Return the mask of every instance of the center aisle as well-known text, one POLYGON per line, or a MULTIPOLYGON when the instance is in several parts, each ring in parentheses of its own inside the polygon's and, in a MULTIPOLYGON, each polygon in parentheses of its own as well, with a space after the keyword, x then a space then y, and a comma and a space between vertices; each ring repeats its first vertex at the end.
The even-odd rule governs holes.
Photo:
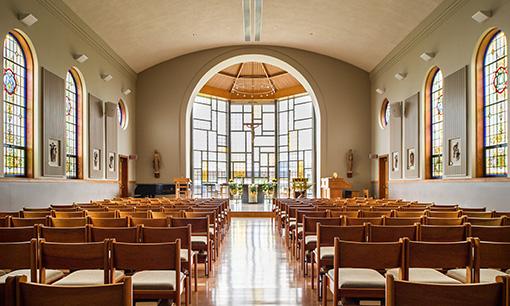
POLYGON ((278 237, 277 232, 270 218, 232 218, 231 225, 220 252, 220 257, 214 266, 214 270, 212 274, 193 296, 193 305, 207 306, 212 305, 267 305, 285 305, 289 306, 300 305, 315 306, 319 304, 309 284, 309 280, 305 283, 296 261, 290 259, 282 238, 278 237))

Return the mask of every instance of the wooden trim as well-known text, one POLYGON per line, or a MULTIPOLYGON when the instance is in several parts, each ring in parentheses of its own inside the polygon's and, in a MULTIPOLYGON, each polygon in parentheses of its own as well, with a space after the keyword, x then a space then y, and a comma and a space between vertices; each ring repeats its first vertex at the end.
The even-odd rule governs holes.
MULTIPOLYGON (((432 134, 431 129, 432 125, 431 112, 431 97, 433 81, 435 76, 440 69, 436 65, 429 70, 426 79, 424 92, 425 94, 424 102, 425 128, 425 177, 427 179, 432 179, 432 171, 433 173, 432 164, 432 134)), ((443 152, 444 154, 444 147, 443 152)))
POLYGON ((117 180, 108 180, 86 179, 79 179, 69 180, 65 178, 46 178, 48 177, 40 178, 36 178, 14 177, 0 177, 0 183, 10 183, 8 182, 17 183, 56 183, 60 184, 65 183, 94 183, 113 184, 113 183, 117 184, 117 180))
POLYGON ((493 28, 486 33, 481 42, 476 55, 476 61, 475 65, 476 73, 475 83, 476 93, 476 164, 475 173, 476 177, 483 177, 485 174, 484 142, 484 61, 486 50, 493 37, 501 31, 497 28, 493 28))
POLYGON ((439 179, 418 179, 396 180, 390 180, 390 184, 396 183, 397 184, 414 183, 418 182, 425 183, 485 183, 506 182, 510 182, 510 177, 477 177, 473 178, 461 178, 439 179))
MULTIPOLYGON (((274 94, 266 96, 262 98, 256 98, 252 99, 249 97, 241 97, 234 94, 226 90, 213 87, 206 85, 200 90, 200 94, 209 95, 211 96, 223 98, 227 100, 234 101, 245 100, 249 99, 259 101, 273 101, 276 99, 295 95, 299 94, 306 93, 306 89, 301 85, 299 85, 279 90, 274 94)), ((254 97, 258 94, 254 93, 254 97)))
POLYGON ((33 54, 30 47, 25 37, 21 33, 16 30, 12 30, 8 32, 13 35, 18 41, 24 53, 26 62, 26 134, 26 147, 25 178, 34 178, 34 105, 34 72, 35 74, 33 54))
POLYGON ((77 120, 77 179, 83 179, 84 177, 83 172, 84 174, 83 167, 83 125, 84 127, 83 120, 83 98, 85 94, 83 88, 83 84, 80 75, 75 67, 72 67, 69 71, 73 77, 75 81, 77 89, 77 113, 78 111, 77 120))

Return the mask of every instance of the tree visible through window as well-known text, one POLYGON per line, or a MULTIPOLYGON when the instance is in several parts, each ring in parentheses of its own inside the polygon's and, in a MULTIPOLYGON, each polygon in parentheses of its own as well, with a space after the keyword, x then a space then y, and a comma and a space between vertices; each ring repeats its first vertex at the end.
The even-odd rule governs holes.
POLYGON ((27 172, 27 144, 26 140, 27 120, 27 88, 26 84, 27 70, 26 56, 19 42, 15 36, 8 32, 4 40, 3 53, 3 107, 4 111, 3 115, 4 127, 3 137, 4 171, 4 176, 26 176, 27 172))
POLYGON ((507 143, 507 121, 508 81, 507 40, 505 34, 499 30, 492 38, 486 49, 483 65, 484 97, 483 113, 484 123, 484 167, 486 176, 507 176, 507 156, 508 152, 507 143))

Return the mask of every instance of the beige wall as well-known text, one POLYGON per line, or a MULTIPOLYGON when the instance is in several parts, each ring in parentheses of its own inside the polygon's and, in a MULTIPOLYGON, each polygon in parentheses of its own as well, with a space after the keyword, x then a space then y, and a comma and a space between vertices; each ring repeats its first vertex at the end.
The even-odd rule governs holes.
MULTIPOLYGON (((73 182, 69 180, 60 184, 40 178, 41 172, 42 127, 41 116, 41 85, 40 72, 42 67, 65 79, 68 69, 74 65, 81 72, 87 91, 105 101, 117 102, 121 98, 125 101, 130 115, 128 128, 124 130, 119 128, 118 146, 120 154, 126 155, 135 153, 134 131, 135 127, 135 93, 125 97, 120 90, 124 88, 135 89, 136 74, 77 17, 59 0, 2 0, 0 4, 0 32, 5 34, 12 29, 18 29, 27 35, 32 46, 37 62, 36 70, 34 107, 35 113, 34 123, 35 131, 34 155, 35 161, 34 167, 36 179, 31 180, 1 179, 0 198, 2 198, 0 209, 7 208, 15 209, 23 205, 46 205, 57 201, 61 203, 98 198, 110 197, 116 194, 118 189, 117 184, 113 182, 73 182), (29 28, 17 20, 17 16, 23 13, 32 13, 40 20, 29 28), (81 65, 72 58, 77 53, 85 53, 90 59, 81 65), (101 73, 111 74, 114 79, 107 83, 100 78, 101 73), (54 191, 59 188, 67 192, 54 191)), ((84 161, 87 161, 87 116, 84 112, 84 161)), ((130 181, 136 178, 135 161, 130 161, 130 181)), ((88 175, 88 166, 85 162, 84 173, 88 175)), ((88 109, 85 98, 84 110, 88 109)))
MULTIPOLYGON (((401 101, 418 92, 421 94, 420 143, 420 164, 424 166, 424 89, 425 79, 429 70, 436 65, 443 71, 443 75, 447 76, 465 66, 469 66, 468 89, 468 179, 474 175, 475 158, 475 91, 474 82, 475 78, 473 60, 479 42, 484 33, 492 27, 497 27, 510 35, 510 2, 506 0, 468 0, 464 1, 447 0, 415 30, 382 62, 371 73, 371 101, 372 153, 389 154, 389 128, 382 129, 379 123, 379 115, 382 102, 386 97, 392 102, 401 101), (493 17, 480 25, 470 17, 479 10, 493 10, 493 17), (429 62, 422 61, 419 56, 424 52, 433 52, 437 55, 429 62), (407 72, 407 78, 402 81, 395 80, 394 75, 399 72, 407 72), (386 93, 380 96, 375 92, 376 88, 386 88, 386 93)), ((465 203, 469 205, 484 205, 503 208, 501 198, 510 196, 510 184, 500 179, 496 182, 464 179, 456 184, 446 180, 431 182, 427 180, 416 180, 405 182, 390 182, 390 196, 424 201, 453 202, 465 203)), ((371 179, 375 182, 378 177, 378 164, 374 160, 371 164, 371 179)), ((421 166, 420 177, 424 178, 425 169, 421 166)))
POLYGON ((307 80, 314 92, 320 109, 321 144, 321 176, 329 175, 336 170, 340 176, 346 177, 346 153, 351 147, 354 151, 355 157, 354 176, 351 181, 356 189, 367 188, 370 184, 368 155, 370 147, 370 127, 363 118, 368 118, 370 113, 369 98, 369 82, 368 73, 347 63, 325 56, 296 49, 267 46, 247 46, 245 47, 228 47, 212 49, 181 56, 155 66, 140 73, 137 80, 137 128, 136 132, 138 161, 137 162, 137 183, 166 183, 173 182, 174 177, 184 176, 186 172, 186 112, 190 97, 200 79, 211 69, 224 61, 240 55, 256 54, 275 58, 289 64, 307 80), (157 149, 161 155, 161 179, 154 179, 152 172, 152 152, 157 149))

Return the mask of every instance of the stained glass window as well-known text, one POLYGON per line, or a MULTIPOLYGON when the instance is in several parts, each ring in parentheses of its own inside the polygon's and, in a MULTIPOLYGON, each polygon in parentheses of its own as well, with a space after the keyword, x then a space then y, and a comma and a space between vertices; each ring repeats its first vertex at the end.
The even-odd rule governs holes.
POLYGON ((77 178, 78 160, 78 93, 76 81, 71 72, 69 71, 66 78, 66 149, 66 176, 69 178, 77 178))
POLYGON ((127 125, 127 116, 126 107, 123 101, 121 100, 120 100, 117 106, 117 114, 119 125, 122 129, 126 129, 127 125))
POLYGON ((391 116, 389 100, 385 99, 382 104, 382 106, 380 116, 380 120, 382 128, 384 128, 389 124, 390 120, 390 114, 391 116))
POLYGON ((3 144, 4 156, 4 176, 26 176, 27 148, 26 138, 27 116, 26 79, 27 75, 26 58, 23 50, 19 42, 15 36, 10 33, 4 38, 3 55, 3 106, 4 112, 3 116, 4 122, 3 144))
POLYGON ((507 40, 504 33, 500 31, 494 35, 487 48, 484 60, 484 148, 485 176, 507 176, 507 111, 508 91, 507 87, 508 83, 507 40))
POLYGON ((431 93, 430 98, 431 130, 431 154, 432 178, 437 178, 442 177, 443 173, 443 76, 441 70, 438 69, 433 78, 430 90, 431 93))

